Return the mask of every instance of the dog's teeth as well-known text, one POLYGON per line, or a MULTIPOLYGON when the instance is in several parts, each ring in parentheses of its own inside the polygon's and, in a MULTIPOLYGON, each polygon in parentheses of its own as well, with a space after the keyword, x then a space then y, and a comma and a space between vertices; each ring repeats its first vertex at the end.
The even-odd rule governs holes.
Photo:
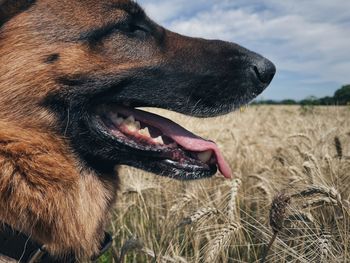
POLYGON ((121 125, 124 121, 124 119, 122 118, 117 118, 115 121, 115 122, 117 125, 121 125))
POLYGON ((126 120, 124 120, 123 124, 127 127, 129 131, 134 132, 138 130, 139 130, 140 126, 140 123, 137 124, 135 121, 135 118, 133 116, 129 116, 126 120))
POLYGON ((139 130, 139 134, 147 137, 151 137, 150 133, 148 128, 146 126, 146 128, 139 130))
POLYGON ((129 131, 133 132, 137 131, 137 127, 133 124, 125 124, 125 125, 129 131))
POLYGON ((118 117, 118 114, 114 113, 111 113, 109 114, 111 119, 114 124, 118 126, 122 124, 124 121, 125 120, 121 117, 118 117))
POLYGON ((161 136, 157 136, 159 137, 153 139, 154 141, 155 142, 159 144, 164 144, 164 142, 161 136))
POLYGON ((138 131, 139 130, 141 129, 141 125, 139 121, 135 121, 135 125, 138 131))
POLYGON ((197 154, 197 156, 199 159, 200 160, 205 163, 206 163, 210 160, 212 155, 212 151, 208 150, 209 151, 202 152, 197 154))
POLYGON ((126 120, 126 121, 131 122, 135 122, 135 119, 133 115, 129 116, 126 120))

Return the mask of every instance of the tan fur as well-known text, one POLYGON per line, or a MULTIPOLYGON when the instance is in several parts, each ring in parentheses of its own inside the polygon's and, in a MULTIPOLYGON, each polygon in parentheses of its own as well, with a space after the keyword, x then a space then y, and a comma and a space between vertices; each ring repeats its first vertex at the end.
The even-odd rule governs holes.
POLYGON ((81 45, 62 43, 49 45, 43 38, 32 29, 32 18, 25 12, 15 17, 0 29, 0 217, 0 223, 5 223, 29 235, 38 242, 46 245, 49 252, 62 257, 66 254, 73 252, 79 257, 87 258, 95 254, 101 241, 105 224, 108 219, 108 211, 114 202, 119 180, 116 175, 102 179, 98 177, 91 171, 81 165, 78 157, 74 155, 65 138, 56 133, 57 119, 52 113, 40 106, 40 102, 51 91, 58 88, 53 79, 61 74, 72 74, 99 70, 103 70, 103 62, 96 58, 94 64, 94 54, 87 53, 81 45), (61 62, 56 65, 46 65, 42 62, 45 56, 54 52, 62 54, 61 62))
POLYGON ((1 169, 0 186, 0 221, 8 224, 30 235, 36 240, 46 245, 51 253, 56 254, 68 253, 72 250, 80 256, 86 256, 97 251, 104 225, 103 226, 108 209, 115 197, 114 185, 116 185, 116 181, 103 182, 92 173, 81 169, 75 159, 66 149, 65 143, 61 140, 48 134, 28 129, 23 130, 21 127, 11 126, 7 123, 0 122, 0 165, 1 169))

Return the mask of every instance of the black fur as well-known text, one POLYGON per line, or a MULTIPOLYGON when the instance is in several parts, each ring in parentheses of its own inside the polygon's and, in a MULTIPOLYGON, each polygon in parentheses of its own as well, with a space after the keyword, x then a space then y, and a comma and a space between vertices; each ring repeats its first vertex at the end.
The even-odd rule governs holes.
POLYGON ((44 63, 51 64, 52 64, 58 60, 60 56, 58 53, 53 53, 55 54, 51 54, 47 56, 44 60, 44 63))
POLYGON ((12 18, 18 14, 26 10, 32 6, 36 1, 37 0, 3 0, 1 1, 0 2, 0 27, 12 18))

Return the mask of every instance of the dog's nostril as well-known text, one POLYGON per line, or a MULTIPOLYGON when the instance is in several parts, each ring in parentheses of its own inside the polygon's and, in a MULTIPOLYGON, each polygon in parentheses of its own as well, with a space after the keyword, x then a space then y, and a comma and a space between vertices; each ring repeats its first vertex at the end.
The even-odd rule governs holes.
POLYGON ((257 67, 255 66, 253 66, 253 69, 255 73, 258 77, 260 80, 260 74, 257 67))
POLYGON ((276 68, 274 64, 268 60, 264 58, 262 58, 253 66, 253 70, 260 81, 265 84, 270 84, 276 72, 276 68))

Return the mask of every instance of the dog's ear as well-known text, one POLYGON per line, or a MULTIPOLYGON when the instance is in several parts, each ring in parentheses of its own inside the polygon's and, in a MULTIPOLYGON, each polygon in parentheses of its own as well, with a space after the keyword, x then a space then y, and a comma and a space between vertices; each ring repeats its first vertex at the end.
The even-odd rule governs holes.
POLYGON ((25 11, 27 9, 33 4, 34 4, 36 0, 0 0, 0 27, 8 21, 13 17, 21 12, 25 11))

